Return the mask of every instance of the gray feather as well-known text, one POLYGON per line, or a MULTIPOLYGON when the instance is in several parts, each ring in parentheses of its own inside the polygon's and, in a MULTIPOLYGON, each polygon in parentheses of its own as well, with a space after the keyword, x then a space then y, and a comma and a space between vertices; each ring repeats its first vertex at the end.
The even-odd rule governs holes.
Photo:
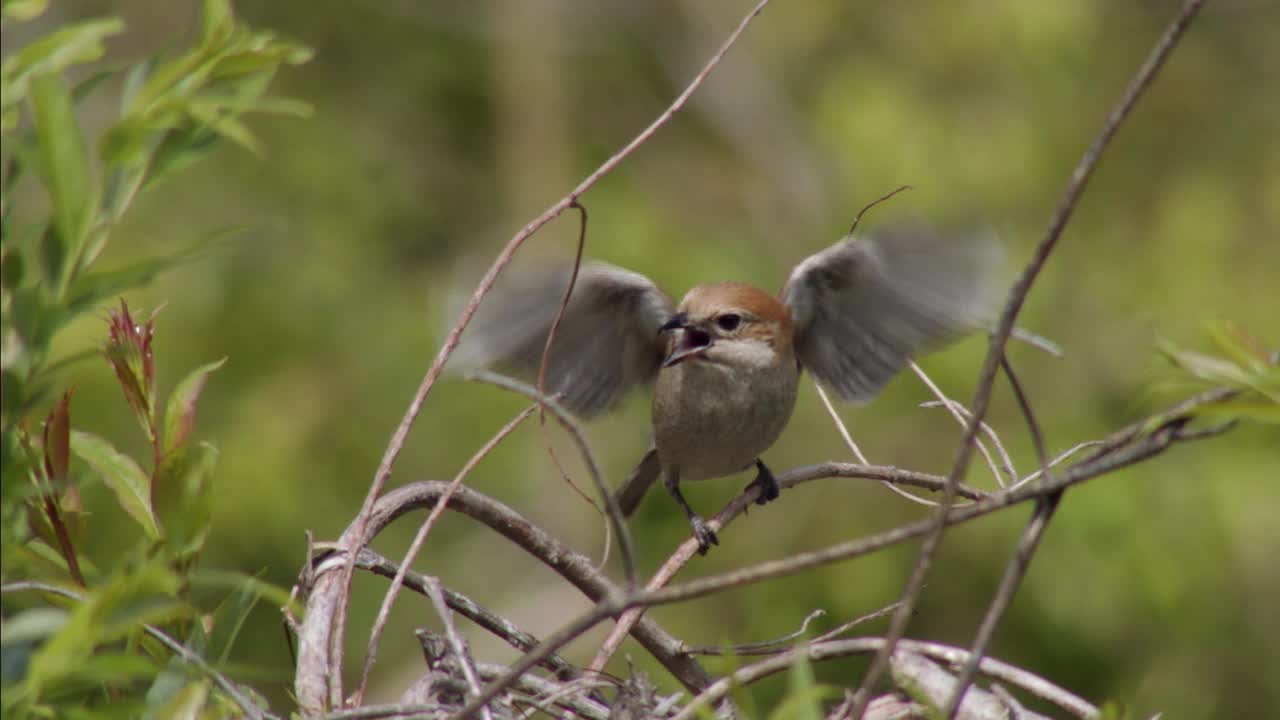
MULTIPOLYGON (((658 371, 662 349, 657 329, 675 312, 670 300, 647 277, 600 262, 582 265, 571 298, 559 328, 547 366, 545 391, 549 394, 562 394, 561 403, 580 416, 590 417, 613 407, 635 384, 651 381, 658 371)), ((546 340, 568 285, 570 274, 567 270, 524 275, 516 285, 499 291, 483 303, 450 363, 460 370, 496 369, 536 383, 546 340)))
POLYGON ((797 356, 804 367, 839 396, 847 400, 864 401, 871 399, 912 357, 932 351, 966 333, 990 326, 998 298, 997 277, 1002 266, 1002 250, 992 233, 960 238, 943 237, 922 223, 887 230, 869 237, 849 237, 797 265, 783 290, 783 301, 792 309, 797 356))

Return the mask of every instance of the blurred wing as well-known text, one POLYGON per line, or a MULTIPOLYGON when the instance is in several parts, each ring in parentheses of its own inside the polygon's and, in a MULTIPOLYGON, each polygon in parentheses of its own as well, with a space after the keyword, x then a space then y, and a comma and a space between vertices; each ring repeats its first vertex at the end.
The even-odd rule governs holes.
MULTIPOLYGON (((561 403, 577 414, 586 418, 611 408, 633 385, 653 379, 663 356, 658 330, 674 313, 671 301, 646 277, 611 265, 583 264, 557 334, 547 366, 545 391, 551 396, 562 392, 561 403)), ((569 270, 526 277, 521 284, 486 300, 463 336, 451 362, 454 367, 466 370, 493 368, 536 383, 546 340, 569 284, 569 270)))
POLYGON ((995 280, 1002 263, 1002 250, 993 234, 964 238, 942 237, 926 225, 915 224, 884 231, 870 237, 849 237, 800 263, 793 271, 783 291, 783 300, 793 313, 797 354, 801 364, 844 400, 869 401, 912 357, 933 350, 965 333, 990 325, 1000 290, 995 280))

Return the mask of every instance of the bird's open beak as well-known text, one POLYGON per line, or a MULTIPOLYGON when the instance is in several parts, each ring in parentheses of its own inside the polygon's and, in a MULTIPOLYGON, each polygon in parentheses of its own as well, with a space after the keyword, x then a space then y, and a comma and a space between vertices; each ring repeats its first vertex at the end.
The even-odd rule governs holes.
POLYGON ((711 345, 711 337, 704 331, 688 325, 688 316, 684 313, 679 313, 658 329, 660 334, 681 330, 681 335, 661 365, 665 368, 673 366, 687 358, 705 352, 711 345))

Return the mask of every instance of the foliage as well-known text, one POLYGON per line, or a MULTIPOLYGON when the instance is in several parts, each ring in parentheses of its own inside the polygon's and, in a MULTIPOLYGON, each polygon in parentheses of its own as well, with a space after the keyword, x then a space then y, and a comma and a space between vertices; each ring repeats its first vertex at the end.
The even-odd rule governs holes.
MULTIPOLYGON (((295 577, 304 529, 330 540, 359 505, 393 426, 439 344, 452 292, 469 287, 499 244, 649 122, 739 18, 736 4, 607 2, 566 13, 563 3, 381 3, 319 7, 303 0, 273 0, 237 8, 256 24, 288 30, 318 48, 313 62, 276 80, 318 107, 311 123, 266 117, 251 124, 271 162, 250 153, 221 152, 138 195, 112 232, 109 257, 130 262, 121 283, 156 279, 128 296, 131 309, 165 306, 155 340, 160 388, 174 388, 185 370, 230 355, 200 402, 198 435, 219 445, 213 524, 200 561, 286 584, 295 577), (256 229, 234 252, 157 274, 189 259, 194 239, 227 222, 256 229)), ((1025 261, 1074 163, 1173 6, 1082 0, 1076 3, 927 4, 772 3, 682 115, 581 200, 592 212, 587 254, 644 272, 677 295, 696 282, 733 277, 776 288, 792 263, 836 238, 861 204, 905 182, 918 188, 876 215, 909 212, 990 222, 1008 244, 1011 265, 1025 261)), ((1273 92, 1278 4, 1209 5, 1104 161, 1021 320, 1065 349, 1056 359, 1015 344, 1012 353, 1054 453, 1106 434, 1168 401, 1146 397, 1154 332, 1189 347, 1206 318, 1235 317, 1274 350, 1280 178, 1280 94, 1273 92)), ((1280 501, 1275 427, 1253 426, 1070 492, 991 650, 1092 699, 1121 698, 1134 716, 1248 717, 1280 704, 1280 648, 1269 600, 1280 592, 1270 548, 1280 541, 1270 509, 1280 501)), ((816 605, 837 617, 863 614, 898 593, 912 558, 905 550, 795 577, 782 586, 652 612, 689 641, 781 635, 816 605)), ((686 569, 696 575, 822 545, 924 515, 877 487, 854 480, 794 493, 727 535, 724 553, 686 569)), ((1013 512, 948 536, 911 634, 968 642, 1021 524, 1013 512)), ((391 482, 451 476, 519 404, 491 389, 442 382, 425 406, 391 482)), ((520 430, 467 480, 590 551, 599 549, 599 518, 565 489, 536 432, 520 430)), ((872 461, 945 471, 954 455, 957 426, 941 412, 916 408, 929 394, 908 375, 869 407, 840 409, 872 461)), ((445 521, 430 541, 431 573, 482 598, 553 598, 548 581, 488 533, 445 521)), ((148 471, 151 457, 111 372, 98 363, 74 377, 75 426, 102 436, 148 471)), ((138 57, 177 38, 199 0, 117 4, 132 32, 110 37, 108 57, 138 57)), ((778 469, 848 456, 810 391, 772 457, 778 469)), ((638 393, 618 415, 588 427, 606 473, 616 481, 644 448, 647 398, 638 393)), ((28 415, 42 420, 57 403, 81 349, 98 345, 102 322, 62 325, 28 415)), ((101 481, 82 483, 100 565, 124 532, 133 541, 145 532, 101 481)), ((285 668, 289 660, 276 609, 258 606, 235 647, 236 659, 285 668)), ((632 526, 646 568, 686 536, 684 521, 654 498, 632 526)), ((966 400, 981 351, 977 341, 926 362, 947 393, 966 400)), ((398 672, 420 649, 392 624, 373 674, 371 697, 400 691, 398 672)), ((28 171, 26 200, 5 200, 6 248, 37 211, 45 196, 28 171)), ((350 660, 383 588, 366 577, 352 599, 350 660)), ((571 253, 575 223, 547 226, 521 256, 571 253)), ((1018 439, 1019 410, 1001 385, 989 416, 993 426, 1018 439)), ((81 65, 71 95, 93 92, 77 114, 117 112, 81 65)), ((753 686, 763 718, 790 686, 780 676, 753 686)), ((536 605, 530 631, 548 632, 567 615, 559 602, 536 605)), ((691 486, 689 492, 714 505, 750 478, 691 486)), ((860 664, 814 664, 818 682, 845 685, 860 664)), ((288 703, 288 677, 284 672, 256 683, 279 707, 288 703)), ((62 19, 101 12, 102 0, 51 3, 62 19)), ((1008 452, 1023 471, 1038 464, 1029 443, 1012 441, 1008 452)), ((46 4, 5 0, 7 22, 46 4)), ((407 543, 409 519, 388 530, 388 548, 407 543)))
POLYGON ((1208 334, 1217 354, 1213 355, 1180 347, 1167 340, 1159 345, 1162 355, 1192 383, 1201 387, 1226 387, 1236 389, 1236 394, 1220 401, 1206 404, 1197 409, 1197 415, 1249 420, 1280 425, 1280 353, 1268 351, 1258 339, 1232 323, 1209 328, 1208 334))
MULTIPOLYGON (((155 256, 107 271, 100 269, 103 252, 140 193, 228 140, 252 150, 258 146, 242 119, 253 112, 304 113, 305 105, 265 94, 278 68, 307 60, 307 49, 237 21, 227 0, 206 0, 195 43, 184 51, 139 62, 122 71, 98 68, 106 40, 125 28, 118 18, 81 21, 56 29, 5 58, 1 67, 4 173, 0 212, 0 259, 3 263, 3 404, 0 413, 4 574, 3 705, 5 717, 139 716, 166 718, 239 715, 228 684, 213 684, 209 667, 193 662, 188 653, 222 664, 249 610, 264 591, 251 580, 216 608, 203 609, 192 599, 195 566, 208 535, 215 449, 192 435, 205 382, 225 361, 219 360, 191 370, 163 400, 158 389, 155 352, 156 314, 137 318, 123 299, 111 311, 102 352, 145 439, 145 457, 137 458, 99 434, 74 428, 73 387, 54 394, 67 360, 51 361, 54 343, 69 324, 97 312, 103 302, 137 287, 190 254, 157 247, 155 256), (135 523, 125 550, 108 565, 96 565, 85 550, 101 540, 102 519, 83 512, 82 489, 97 483, 109 488, 119 511, 135 523), (123 78, 118 113, 101 133, 87 141, 80 110, 104 80, 123 78), (44 200, 48 213, 20 224, 13 207, 44 200)), ((43 3, 5 2, 5 22, 37 18, 43 3)))

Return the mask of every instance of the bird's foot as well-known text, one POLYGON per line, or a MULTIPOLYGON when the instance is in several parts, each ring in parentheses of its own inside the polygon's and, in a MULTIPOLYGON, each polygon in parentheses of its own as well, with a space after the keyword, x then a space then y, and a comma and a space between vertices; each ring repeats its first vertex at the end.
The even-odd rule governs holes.
POLYGON ((747 490, 757 485, 761 490, 755 502, 760 505, 766 504, 780 497, 780 487, 777 480, 768 467, 761 461, 757 459, 756 464, 758 471, 756 478, 743 490, 747 490))
POLYGON ((702 518, 696 515, 690 515, 689 520, 693 533, 699 544, 699 555, 706 555, 711 545, 718 545, 719 541, 715 533, 706 523, 702 518))

